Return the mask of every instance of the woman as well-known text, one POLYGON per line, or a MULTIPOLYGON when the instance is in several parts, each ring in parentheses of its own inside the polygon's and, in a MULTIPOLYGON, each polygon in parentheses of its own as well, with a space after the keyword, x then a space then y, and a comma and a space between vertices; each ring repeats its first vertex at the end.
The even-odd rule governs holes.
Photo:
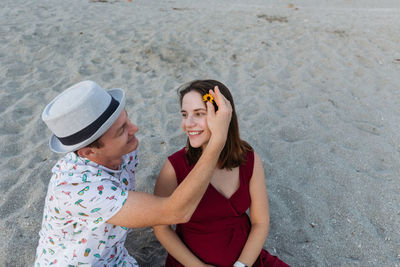
POLYGON ((198 80, 185 85, 179 89, 182 119, 181 126, 188 136, 186 147, 178 151, 169 157, 162 168, 155 187, 155 194, 159 196, 169 196, 184 179, 196 163, 207 144, 210 137, 210 132, 207 125, 207 112, 205 101, 211 101, 214 105, 214 109, 218 109, 208 89, 219 90, 232 105, 232 117, 229 127, 227 140, 224 148, 220 155, 218 165, 213 174, 210 185, 189 222, 177 225, 175 233, 167 224, 154 227, 154 232, 159 240, 169 253, 165 266, 289 266, 277 258, 271 255, 263 248, 269 229, 269 213, 264 171, 261 160, 248 143, 240 139, 237 117, 232 96, 227 87, 218 81, 210 80, 198 80), (250 217, 245 213, 249 207, 250 217))

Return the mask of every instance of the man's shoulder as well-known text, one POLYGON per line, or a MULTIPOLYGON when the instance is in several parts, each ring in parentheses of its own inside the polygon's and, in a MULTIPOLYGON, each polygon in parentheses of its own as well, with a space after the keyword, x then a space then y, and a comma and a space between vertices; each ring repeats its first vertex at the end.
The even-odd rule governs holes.
POLYGON ((84 158, 80 157, 74 153, 70 152, 63 157, 59 159, 52 169, 53 177, 52 175, 52 180, 55 185, 60 186, 70 184, 76 185, 78 184, 92 182, 98 182, 105 178, 113 176, 101 167, 103 166, 84 158))
POLYGON ((75 153, 74 152, 70 152, 66 154, 57 161, 53 168, 61 169, 66 170, 64 169, 76 168, 76 166, 87 165, 91 162, 90 160, 83 158, 79 156, 75 153))

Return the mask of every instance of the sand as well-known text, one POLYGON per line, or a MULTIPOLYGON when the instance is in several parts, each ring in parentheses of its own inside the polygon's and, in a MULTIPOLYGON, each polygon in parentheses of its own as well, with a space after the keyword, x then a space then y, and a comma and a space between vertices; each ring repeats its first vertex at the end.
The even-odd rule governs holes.
MULTIPOLYGON (((49 132, 40 118, 43 107, 61 91, 74 83, 88 79, 94 80, 105 88, 120 87, 127 91, 127 110, 132 120, 139 125, 139 151, 141 163, 137 176, 137 190, 152 192, 156 177, 167 156, 184 145, 185 137, 179 127, 180 119, 176 89, 180 84, 195 79, 213 78, 225 83, 233 93, 239 118, 242 138, 250 142, 263 160, 270 202, 271 227, 265 248, 293 266, 400 266, 400 126, 400 3, 396 0, 374 1, 317 0, 291 1, 200 1, 107 1, 3 0, 0 5, 0 150, 2 174, 0 180, 0 266, 28 266, 33 264, 50 170, 59 156, 48 149, 49 132)), ((134 230, 125 245, 142 266, 162 266, 166 253, 153 235, 151 228, 134 230)))

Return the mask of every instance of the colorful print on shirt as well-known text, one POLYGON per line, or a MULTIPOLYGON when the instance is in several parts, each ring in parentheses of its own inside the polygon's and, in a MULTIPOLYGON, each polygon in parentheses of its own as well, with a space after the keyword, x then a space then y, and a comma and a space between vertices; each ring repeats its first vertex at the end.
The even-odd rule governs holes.
POLYGON ((123 244, 130 229, 105 223, 117 213, 124 204, 130 191, 135 191, 135 171, 138 161, 136 150, 124 156, 119 170, 112 170, 80 157, 71 152, 58 161, 52 170, 53 174, 50 180, 45 205, 39 243, 37 250, 35 266, 76 266, 80 265, 101 266, 138 266, 134 258, 129 255, 123 244))

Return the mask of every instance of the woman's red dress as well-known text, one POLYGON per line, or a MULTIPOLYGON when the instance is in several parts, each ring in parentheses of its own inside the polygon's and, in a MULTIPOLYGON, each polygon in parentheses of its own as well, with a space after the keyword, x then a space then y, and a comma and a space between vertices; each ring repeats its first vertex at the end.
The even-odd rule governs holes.
MULTIPOLYGON (((176 225, 176 232, 179 237, 194 254, 205 263, 221 267, 232 267, 240 255, 249 235, 251 224, 250 220, 246 212, 250 205, 251 200, 249 190, 249 183, 252 176, 254 163, 254 152, 247 152, 247 162, 239 167, 239 173, 240 185, 236 192, 228 199, 217 190, 210 183, 203 197, 188 223, 180 224, 176 225)), ((181 149, 168 158, 172 165, 175 171, 178 184, 182 182, 195 165, 188 166, 185 149, 181 149)), ((253 266, 289 266, 277 257, 270 254, 266 250, 262 249, 258 258, 253 266)), ((179 266, 184 266, 172 257, 169 253, 166 262, 166 267, 179 266)))

